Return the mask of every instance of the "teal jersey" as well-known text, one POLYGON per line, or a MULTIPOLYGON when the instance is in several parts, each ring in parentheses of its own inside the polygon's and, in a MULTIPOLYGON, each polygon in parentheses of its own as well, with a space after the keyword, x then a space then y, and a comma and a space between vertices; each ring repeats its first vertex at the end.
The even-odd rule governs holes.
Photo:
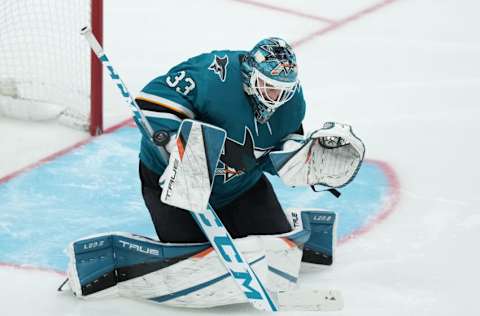
MULTIPOLYGON (((265 171, 275 175, 275 171, 268 156, 269 151, 282 144, 282 139, 300 129, 305 113, 305 102, 301 88, 297 89, 295 96, 276 111, 266 124, 256 122, 250 98, 243 90, 241 69, 240 71, 241 59, 246 51, 214 51, 194 57, 174 67, 165 75, 155 78, 143 88, 136 100, 154 130, 165 130, 173 133, 177 131, 182 120, 188 118, 211 124, 226 129, 227 137, 222 155, 218 164, 210 202, 214 208, 226 205, 254 185, 265 171)), ((159 174, 163 173, 166 166, 149 140, 144 138, 141 143, 140 159, 148 168, 159 174)))

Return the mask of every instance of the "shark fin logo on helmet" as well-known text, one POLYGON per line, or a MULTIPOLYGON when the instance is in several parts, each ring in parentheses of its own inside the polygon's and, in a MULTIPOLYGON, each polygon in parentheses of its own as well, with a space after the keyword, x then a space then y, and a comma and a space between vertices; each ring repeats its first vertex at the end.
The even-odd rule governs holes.
POLYGON ((291 71, 296 72, 297 70, 297 66, 293 59, 294 54, 290 47, 287 43, 280 39, 275 39, 271 38, 269 44, 264 44, 259 47, 267 54, 264 57, 266 62, 273 61, 278 63, 275 68, 271 70, 271 75, 278 75, 284 72, 287 76, 291 71))
POLYGON ((207 69, 212 71, 219 76, 220 79, 223 83, 226 79, 227 71, 227 67, 229 60, 227 55, 223 56, 225 57, 220 57, 216 55, 215 56, 211 64, 207 69))

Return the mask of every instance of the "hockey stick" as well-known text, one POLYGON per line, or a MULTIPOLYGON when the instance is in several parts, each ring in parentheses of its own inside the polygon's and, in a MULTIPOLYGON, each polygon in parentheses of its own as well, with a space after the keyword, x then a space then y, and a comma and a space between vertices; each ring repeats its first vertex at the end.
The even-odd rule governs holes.
MULTIPOLYGON (((256 308, 265 311, 278 311, 278 307, 273 301, 266 289, 262 283, 236 246, 230 235, 210 205, 205 212, 201 213, 191 212, 193 217, 207 237, 234 280, 246 297, 249 302, 256 308)), ((83 35, 96 55, 108 71, 110 77, 116 85, 124 99, 129 105, 133 113, 133 117, 142 134, 155 143, 153 130, 118 74, 114 69, 102 48, 88 26, 81 29, 81 35, 83 35)), ((168 154, 165 149, 161 146, 156 145, 160 156, 164 161, 168 163, 168 154)))

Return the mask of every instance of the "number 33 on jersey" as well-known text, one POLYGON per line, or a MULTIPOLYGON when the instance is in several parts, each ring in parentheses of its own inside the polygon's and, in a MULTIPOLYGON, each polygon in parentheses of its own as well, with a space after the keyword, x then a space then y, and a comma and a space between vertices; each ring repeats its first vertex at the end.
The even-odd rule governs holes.
POLYGON ((169 87, 174 88, 179 93, 184 94, 182 95, 187 95, 196 87, 195 83, 192 78, 188 77, 186 77, 186 72, 182 70, 177 73, 173 78, 173 80, 171 76, 167 76, 166 81, 169 87))

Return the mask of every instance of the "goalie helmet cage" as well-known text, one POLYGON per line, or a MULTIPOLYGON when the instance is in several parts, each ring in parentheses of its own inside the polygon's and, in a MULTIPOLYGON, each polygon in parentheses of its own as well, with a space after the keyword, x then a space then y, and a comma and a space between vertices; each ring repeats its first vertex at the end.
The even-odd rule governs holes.
POLYGON ((0 115, 26 120, 40 121, 47 120, 56 120, 65 125, 89 131, 91 135, 100 135, 103 129, 103 100, 102 65, 80 35, 80 29, 86 25, 90 25, 96 37, 101 43, 103 38, 103 0, 70 0, 66 1, 50 0, 0 0, 0 115))

